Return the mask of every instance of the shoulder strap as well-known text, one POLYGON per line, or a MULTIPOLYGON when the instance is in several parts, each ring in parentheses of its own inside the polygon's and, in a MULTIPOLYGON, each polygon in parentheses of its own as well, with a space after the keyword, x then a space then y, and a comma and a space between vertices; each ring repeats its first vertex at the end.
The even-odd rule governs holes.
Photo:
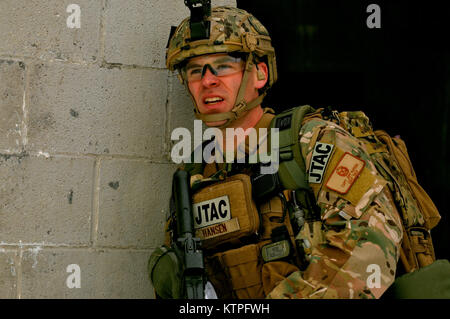
POLYGON ((206 164, 202 156, 202 162, 200 163, 196 163, 195 160, 195 153, 199 151, 201 152, 210 141, 208 139, 207 141, 203 141, 200 148, 198 148, 193 151, 192 152, 190 156, 190 162, 188 163, 184 163, 180 168, 186 171, 192 176, 199 174, 202 174, 206 164))
POLYGON ((279 156, 280 160, 278 173, 282 186, 286 189, 294 190, 303 189, 309 190, 309 185, 306 176, 306 169, 303 157, 302 158, 299 141, 299 133, 303 119, 306 114, 314 112, 316 110, 308 105, 304 105, 287 110, 275 116, 271 122, 270 128, 279 128, 279 156))
POLYGON ((192 163, 188 163, 184 164, 183 169, 188 172, 191 176, 198 174, 202 174, 203 172, 204 164, 202 163, 196 163, 190 162, 192 163))

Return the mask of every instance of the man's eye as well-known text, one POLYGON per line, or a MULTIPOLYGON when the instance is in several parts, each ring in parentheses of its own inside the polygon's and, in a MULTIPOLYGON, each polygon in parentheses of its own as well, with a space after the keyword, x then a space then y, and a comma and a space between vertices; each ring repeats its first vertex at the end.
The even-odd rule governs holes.
POLYGON ((201 69, 199 68, 193 68, 192 70, 191 68, 188 72, 189 75, 200 74, 201 74, 201 69))
POLYGON ((223 70, 232 68, 232 65, 228 64, 219 64, 217 67, 218 70, 223 70))

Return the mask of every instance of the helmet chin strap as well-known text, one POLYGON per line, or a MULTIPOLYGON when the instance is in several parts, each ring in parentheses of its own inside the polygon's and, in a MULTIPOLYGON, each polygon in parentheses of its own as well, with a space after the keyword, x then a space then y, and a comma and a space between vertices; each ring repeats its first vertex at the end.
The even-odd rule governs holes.
POLYGON ((194 112, 196 117, 204 122, 217 122, 225 120, 227 121, 223 124, 216 127, 220 129, 229 126, 233 122, 242 116, 245 112, 250 110, 256 107, 261 104, 267 92, 265 92, 250 102, 246 102, 244 98, 248 77, 254 65, 253 60, 253 54, 249 54, 248 58, 245 65, 245 70, 242 79, 240 87, 237 95, 235 104, 232 110, 228 112, 212 114, 203 114, 199 112, 198 107, 191 93, 190 94, 195 106, 194 112))

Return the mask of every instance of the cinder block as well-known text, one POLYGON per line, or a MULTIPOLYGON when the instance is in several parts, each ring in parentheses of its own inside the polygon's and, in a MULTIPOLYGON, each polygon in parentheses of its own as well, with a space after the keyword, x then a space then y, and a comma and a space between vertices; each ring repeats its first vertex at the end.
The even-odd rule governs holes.
POLYGON ((43 59, 55 59, 80 62, 81 61, 92 62, 98 60, 100 41, 100 33, 101 1, 80 0, 72 1, 49 0, 45 1, 33 0, 1 0, 0 5, 0 49, 0 54, 20 56, 30 56, 43 59), (78 4, 80 9, 80 28, 68 28, 67 23, 68 18, 72 15, 72 11, 66 12, 69 4, 78 4))
MULTIPOLYGON (((177 26, 185 18, 189 16, 189 11, 182 1, 177 1, 155 0, 151 1, 143 0, 131 0, 127 1, 117 0, 112 0, 107 2, 105 13, 105 60, 108 62, 165 68, 165 50, 168 40, 171 26, 177 26)), ((236 0, 217 0, 212 2, 212 6, 227 5, 236 6, 236 0)))
POLYGON ((66 298, 125 298, 129 299, 138 298, 154 298, 154 293, 147 273, 147 267, 150 251, 122 250, 109 250, 99 251, 88 249, 48 249, 30 248, 23 251, 21 298, 53 298, 57 299, 66 298), (79 276, 79 288, 73 287, 77 281, 72 281, 78 272, 79 276), (67 269, 69 265, 78 265, 79 269, 71 268, 67 269), (71 282, 73 288, 69 288, 71 282), (69 279, 69 286, 66 284, 69 279))
POLYGON ((10 250, 1 246, 0 247, 0 299, 5 299, 16 298, 17 292, 17 281, 19 258, 17 250, 10 250))
POLYGON ((154 164, 140 161, 120 160, 104 160, 101 162, 100 175, 99 218, 97 237, 97 245, 112 247, 137 247, 144 248, 154 247, 163 243, 165 219, 168 212, 172 181, 172 176, 176 166, 168 164, 154 164))
POLYGON ((19 244, 24 243, 66 244, 89 244, 90 236, 94 167, 94 159, 86 159, 31 157, 26 153, 14 155, 0 155, 0 233, 2 242, 19 244))
POLYGON ((18 151, 23 144, 23 138, 26 134, 23 129, 24 120, 23 115, 24 92, 25 64, 22 62, 18 62, 0 59, 0 149, 7 150, 11 152, 18 151))
POLYGON ((31 108, 29 114, 28 136, 30 149, 51 152, 134 155, 160 159, 164 142, 165 120, 165 109, 167 90, 167 70, 124 69, 116 68, 108 69, 95 66, 87 67, 57 63, 45 64, 37 64, 31 69, 30 92, 31 108))

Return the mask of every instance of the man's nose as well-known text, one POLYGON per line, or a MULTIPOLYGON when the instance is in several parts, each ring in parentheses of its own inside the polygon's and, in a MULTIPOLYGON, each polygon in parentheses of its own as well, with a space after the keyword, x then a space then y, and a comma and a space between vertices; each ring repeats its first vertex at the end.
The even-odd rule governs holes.
POLYGON ((209 68, 206 68, 206 69, 201 80, 203 85, 206 87, 213 87, 218 85, 219 84, 219 80, 217 76, 213 74, 209 68))

